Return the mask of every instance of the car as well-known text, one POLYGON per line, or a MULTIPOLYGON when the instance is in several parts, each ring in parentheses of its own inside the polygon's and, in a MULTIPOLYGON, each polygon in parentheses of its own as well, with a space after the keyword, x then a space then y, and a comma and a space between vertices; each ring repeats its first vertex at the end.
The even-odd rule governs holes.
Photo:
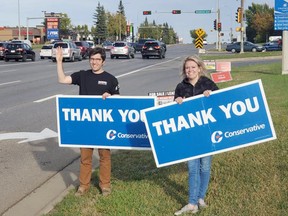
POLYGON ((0 42, 0 58, 1 60, 4 59, 4 53, 6 48, 9 43, 10 42, 0 42))
POLYGON ((40 51, 40 57, 41 59, 45 59, 46 58, 51 59, 52 55, 52 52, 53 44, 45 44, 47 45, 43 45, 40 51))
POLYGON ((136 42, 134 46, 135 52, 135 53, 138 52, 142 52, 142 48, 146 41, 153 41, 156 39, 147 38, 145 39, 141 38, 143 39, 139 39, 137 43, 136 42))
POLYGON ((31 41, 29 40, 12 40, 11 43, 25 43, 29 45, 31 48, 32 46, 31 41))
POLYGON ((135 51, 133 47, 130 42, 121 41, 118 41, 114 42, 113 47, 111 47, 110 52, 110 56, 112 60, 115 56, 117 58, 121 57, 125 57, 128 58, 128 59, 132 57, 133 58, 135 57, 134 52, 135 51))
POLYGON ((273 41, 271 42, 270 42, 263 44, 263 48, 264 47, 266 51, 281 51, 282 49, 282 45, 280 45, 278 41, 273 41))
POLYGON ((74 43, 80 48, 81 52, 82 58, 85 59, 89 56, 90 46, 88 42, 86 41, 75 41, 74 43))
POLYGON ((208 43, 206 42, 208 41, 204 39, 203 41, 203 45, 207 45, 208 43))
POLYGON ((161 58, 159 59, 165 58, 166 50, 165 46, 163 42, 158 41, 154 40, 156 41, 149 41, 145 42, 145 43, 142 48, 141 54, 143 59, 145 58, 156 57, 161 58))
POLYGON ((32 47, 25 43, 19 43, 13 42, 15 43, 11 43, 7 44, 4 54, 4 58, 7 63, 9 60, 13 59, 16 61, 22 60, 24 62, 28 59, 32 59, 30 60, 35 61, 35 53, 32 48, 32 47))
POLYGON ((113 43, 110 41, 105 41, 102 43, 102 47, 107 51, 111 51, 109 50, 113 47, 113 43))
POLYGON ((80 48, 76 46, 77 45, 73 42, 67 41, 68 42, 61 41, 63 42, 55 42, 52 49, 52 61, 55 62, 56 62, 56 51, 57 47, 62 47, 63 51, 63 61, 67 61, 66 60, 73 62, 74 62, 76 58, 78 61, 82 61, 82 57, 80 48))
MULTIPOLYGON (((247 41, 246 40, 243 44, 243 48, 244 52, 250 52, 248 51, 255 52, 261 52, 265 51, 265 48, 263 46, 259 46, 251 42, 247 41)), ((239 42, 235 42, 233 43, 227 44, 226 49, 226 51, 231 51, 233 53, 239 52, 238 53, 241 51, 241 43, 239 42)))
POLYGON ((94 41, 87 40, 87 42, 89 45, 90 49, 91 49, 95 48, 95 44, 94 41))

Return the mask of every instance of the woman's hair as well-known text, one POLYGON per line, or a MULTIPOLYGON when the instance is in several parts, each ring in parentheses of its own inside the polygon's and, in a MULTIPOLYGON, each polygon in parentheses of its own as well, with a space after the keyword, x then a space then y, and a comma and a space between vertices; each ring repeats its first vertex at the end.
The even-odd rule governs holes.
POLYGON ((200 69, 200 73, 199 76, 206 76, 206 67, 202 59, 201 59, 197 56, 195 55, 191 55, 193 56, 189 56, 184 59, 182 69, 181 76, 184 78, 186 78, 185 66, 188 61, 192 61, 196 63, 200 69))
POLYGON ((92 49, 91 49, 89 53, 89 58, 90 60, 91 56, 98 54, 102 55, 101 56, 101 58, 103 61, 104 62, 106 58, 106 52, 104 48, 100 47, 96 47, 92 49))

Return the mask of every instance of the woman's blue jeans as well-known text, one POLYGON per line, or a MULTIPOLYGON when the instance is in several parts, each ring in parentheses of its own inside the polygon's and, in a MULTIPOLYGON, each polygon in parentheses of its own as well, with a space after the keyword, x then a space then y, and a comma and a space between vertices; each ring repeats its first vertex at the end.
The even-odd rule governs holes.
POLYGON ((212 156, 208 156, 206 157, 200 158, 189 161, 188 160, 189 181, 189 203, 195 205, 197 205, 198 201, 198 199, 204 199, 205 196, 207 191, 210 178, 212 156))

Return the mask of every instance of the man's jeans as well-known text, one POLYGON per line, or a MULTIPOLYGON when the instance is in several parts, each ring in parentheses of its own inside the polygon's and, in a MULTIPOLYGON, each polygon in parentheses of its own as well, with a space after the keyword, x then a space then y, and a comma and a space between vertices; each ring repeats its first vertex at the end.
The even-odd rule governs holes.
POLYGON ((195 205, 197 205, 198 201, 198 199, 204 199, 205 196, 207 191, 210 178, 211 164, 212 156, 208 156, 206 157, 200 158, 189 161, 188 160, 189 180, 189 203, 195 205))

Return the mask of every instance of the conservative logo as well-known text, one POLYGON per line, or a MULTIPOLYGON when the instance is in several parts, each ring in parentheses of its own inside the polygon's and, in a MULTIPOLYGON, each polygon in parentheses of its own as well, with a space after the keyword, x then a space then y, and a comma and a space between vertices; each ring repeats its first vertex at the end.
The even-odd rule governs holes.
POLYGON ((224 137, 228 139, 237 136, 245 135, 251 133, 255 133, 261 130, 264 130, 266 126, 265 124, 255 124, 255 125, 248 127, 233 131, 227 131, 223 133, 222 131, 216 131, 212 133, 211 138, 212 143, 218 143, 222 141, 223 137, 224 137))
POLYGON ((106 138, 109 140, 114 140, 116 137, 116 131, 114 130, 109 130, 106 134, 106 138))
POLYGON ((108 130, 106 134, 106 138, 109 140, 114 140, 116 137, 120 139, 148 139, 148 138, 147 134, 143 133, 144 134, 130 134, 126 133, 116 132, 116 130, 111 130, 113 129, 109 130, 108 130))
POLYGON ((222 141, 223 137, 223 132, 221 131, 217 131, 213 132, 213 134, 211 135, 211 139, 212 143, 218 143, 222 141))

